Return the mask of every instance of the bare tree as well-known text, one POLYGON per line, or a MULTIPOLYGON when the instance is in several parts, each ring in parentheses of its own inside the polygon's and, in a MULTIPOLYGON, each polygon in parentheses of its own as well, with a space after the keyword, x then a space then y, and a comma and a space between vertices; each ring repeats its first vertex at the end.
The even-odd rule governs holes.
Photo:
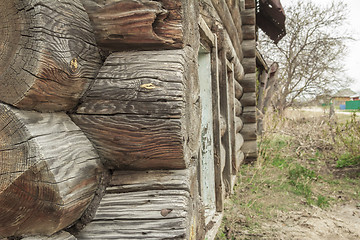
POLYGON ((273 103, 276 108, 281 114, 285 108, 293 105, 296 100, 316 95, 337 88, 346 78, 344 72, 344 66, 341 62, 346 53, 346 41, 351 39, 350 35, 345 26, 346 22, 346 17, 348 10, 347 5, 340 1, 333 2, 328 5, 320 5, 314 1, 301 1, 297 0, 292 2, 285 10, 287 19, 286 22, 287 34, 278 44, 274 45, 264 34, 260 34, 260 48, 269 61, 274 62, 278 62, 280 66, 277 86, 277 92, 274 94, 273 103))

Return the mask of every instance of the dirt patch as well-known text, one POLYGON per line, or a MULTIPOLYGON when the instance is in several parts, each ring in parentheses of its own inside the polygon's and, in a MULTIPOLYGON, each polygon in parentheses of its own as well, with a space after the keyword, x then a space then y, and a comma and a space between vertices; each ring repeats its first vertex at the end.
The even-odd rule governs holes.
POLYGON ((356 204, 348 204, 350 205, 337 206, 327 210, 314 207, 315 208, 302 211, 296 211, 284 213, 280 213, 278 219, 263 224, 263 229, 265 230, 263 233, 262 239, 281 239, 288 240, 286 239, 301 240, 307 239, 316 240, 332 240, 347 239, 351 240, 360 239, 360 211, 356 204))

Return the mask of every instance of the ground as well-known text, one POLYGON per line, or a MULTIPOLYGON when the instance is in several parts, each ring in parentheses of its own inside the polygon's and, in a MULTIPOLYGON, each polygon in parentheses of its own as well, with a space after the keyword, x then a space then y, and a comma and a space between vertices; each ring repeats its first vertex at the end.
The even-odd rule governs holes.
POLYGON ((266 133, 263 138, 259 140, 259 159, 251 165, 242 166, 234 192, 226 204, 223 222, 216 239, 220 240, 231 239, 252 239, 317 240, 360 239, 360 147, 360 126, 359 117, 350 114, 339 114, 335 119, 330 119, 326 111, 300 110, 291 110, 283 117, 272 115, 267 120, 266 133))

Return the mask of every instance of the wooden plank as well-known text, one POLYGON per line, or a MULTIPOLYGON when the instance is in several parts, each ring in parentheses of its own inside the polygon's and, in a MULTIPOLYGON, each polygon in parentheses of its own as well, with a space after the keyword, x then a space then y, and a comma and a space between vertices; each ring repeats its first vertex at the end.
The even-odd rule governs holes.
POLYGON ((245 0, 245 5, 246 9, 255 8, 256 6, 256 1, 254 0, 245 0))
POLYGON ((190 172, 187 168, 186 170, 168 170, 146 171, 115 171, 112 176, 112 178, 106 190, 107 193, 116 193, 131 192, 143 190, 157 190, 172 189, 185 190, 190 191, 190 172))
POLYGON ((0 26, 2 36, 0 40, 1 51, 0 60, 0 70, 1 74, 0 83, 0 101, 15 106, 20 109, 35 110, 42 112, 67 111, 75 107, 82 96, 93 80, 100 66, 101 61, 88 17, 79 0, 68 0, 51 2, 44 0, 35 1, 1 1, 0 6, 0 14, 2 18, 0 26))
MULTIPOLYGON (((235 102, 239 102, 238 101, 235 97, 235 87, 234 82, 236 82, 234 76, 234 72, 228 70, 228 105, 230 106, 228 112, 229 110, 229 115, 228 119, 229 123, 230 151, 230 159, 231 169, 235 162, 236 155, 235 146, 236 142, 235 144, 236 139, 235 134, 236 136, 235 123, 235 102)), ((234 186, 234 185, 231 184, 230 189, 231 192, 234 186)), ((232 183, 232 181, 229 182, 232 183)))
POLYGON ((221 162, 222 157, 221 146, 221 128, 220 123, 221 125, 220 103, 219 74, 219 70, 218 47, 217 38, 215 38, 215 43, 212 48, 211 55, 211 69, 212 75, 211 79, 212 89, 213 120, 213 127, 214 135, 213 133, 214 149, 214 157, 215 166, 214 168, 215 178, 216 210, 222 213, 224 205, 223 186, 221 162))
MULTIPOLYGON (((227 69, 226 62, 226 54, 225 49, 220 49, 219 54, 220 63, 219 74, 220 111, 221 114, 224 118, 226 123, 227 129, 226 133, 222 137, 221 142, 225 149, 225 155, 223 159, 225 161, 224 166, 225 166, 222 172, 223 176, 223 180, 225 183, 225 191, 230 193, 231 175, 232 152, 231 145, 230 119, 229 98, 230 98, 229 93, 229 82, 227 69)), ((220 39, 224 39, 223 33, 220 33, 220 39)), ((231 97, 234 99, 234 96, 231 97)))
POLYGON ((199 19, 199 25, 200 35, 201 39, 207 42, 209 46, 214 46, 215 44, 215 37, 214 35, 203 18, 201 16, 199 19))
POLYGON ((1 213, 0 224, 0 236, 8 237, 16 235, 51 235, 78 220, 93 198, 98 187, 102 170, 99 157, 90 142, 81 131, 70 119, 65 113, 44 113, 21 111, 0 103, 0 209, 1 213))
POLYGON ((182 1, 170 1, 166 0, 156 1, 148 1, 144 2, 135 0, 102 2, 91 0, 82 0, 93 26, 94 31, 98 45, 103 48, 115 51, 133 49, 137 49, 174 48, 183 48, 182 10, 182 1))

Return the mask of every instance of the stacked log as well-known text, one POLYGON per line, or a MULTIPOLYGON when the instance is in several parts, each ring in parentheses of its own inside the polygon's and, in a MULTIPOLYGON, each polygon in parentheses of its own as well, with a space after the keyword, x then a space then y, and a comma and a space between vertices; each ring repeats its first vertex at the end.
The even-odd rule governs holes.
POLYGON ((41 113, 18 110, 0 103, 0 213, 0 238, 12 236, 33 235, 50 235, 74 223, 82 214, 90 203, 99 184, 102 169, 99 157, 89 141, 82 132, 65 113, 41 113))
POLYGON ((243 107, 242 119, 244 124, 243 129, 241 133, 244 139, 244 143, 242 149, 245 155, 246 162, 251 162, 257 159, 256 127, 256 59, 255 49, 256 43, 255 20, 256 20, 255 9, 256 5, 254 0, 245 0, 245 9, 241 12, 243 27, 243 38, 242 47, 244 55, 243 63, 245 75, 244 78, 240 83, 242 85, 244 94, 241 99, 241 103, 243 107))
POLYGON ((135 0, 117 1, 113 1, 107 0, 103 1, 89 0, 81 0, 86 8, 93 26, 98 45, 102 48, 111 50, 119 51, 133 49, 166 49, 183 48, 182 7, 181 1, 176 0, 144 1, 135 0))
POLYGON ((196 184, 197 179, 193 168, 182 170, 129 171, 115 171, 109 185, 92 222, 82 231, 77 235, 77 239, 81 240, 90 239, 155 239, 204 239, 196 233, 197 225, 203 226, 202 220, 197 216, 200 212, 195 199, 197 189, 196 184))
POLYGON ((0 33, 0 45, 1 49, 0 58, 0 101, 4 102, 22 109, 36 110, 41 112, 48 111, 67 111, 75 107, 77 103, 91 83, 101 64, 100 58, 87 14, 79 1, 66 0, 62 1, 39 0, 35 1, 25 0, 26 1, 15 0, 13 1, 1 1, 0 6, 0 18, 1 22, 0 33))
POLYGON ((186 168, 188 164, 188 150, 186 146, 186 140, 189 134, 186 130, 185 108, 186 86, 187 82, 185 77, 187 57, 183 50, 166 50, 162 51, 143 51, 114 53, 109 56, 100 71, 93 85, 77 109, 75 114, 70 115, 73 120, 85 133, 97 149, 106 166, 116 169, 177 169, 186 168))

